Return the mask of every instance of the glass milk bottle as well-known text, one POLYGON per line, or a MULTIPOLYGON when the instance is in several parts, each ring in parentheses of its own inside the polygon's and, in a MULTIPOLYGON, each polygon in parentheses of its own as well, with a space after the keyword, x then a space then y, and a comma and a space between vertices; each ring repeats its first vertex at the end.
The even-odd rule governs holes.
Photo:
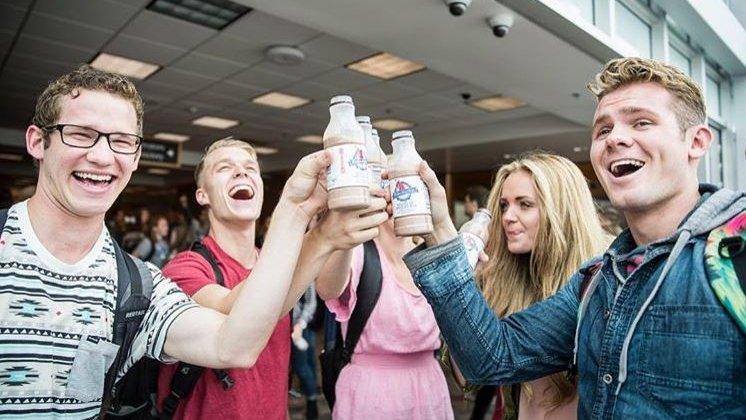
POLYGON ((410 130, 396 131, 392 137, 393 154, 388 163, 389 181, 393 211, 395 235, 400 236, 418 236, 427 234, 432 232, 433 228, 428 190, 418 174, 421 158, 415 149, 415 140, 410 130))
POLYGON ((480 208, 476 213, 472 219, 464 224, 458 232, 465 246, 467 258, 473 270, 476 266, 479 255, 484 249, 489 236, 489 227, 492 217, 488 209, 480 208))

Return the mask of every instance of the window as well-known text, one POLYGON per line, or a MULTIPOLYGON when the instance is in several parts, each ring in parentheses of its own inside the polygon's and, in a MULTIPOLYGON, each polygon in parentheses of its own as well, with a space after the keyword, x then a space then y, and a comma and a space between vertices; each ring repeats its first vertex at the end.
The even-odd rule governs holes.
POLYGON ((705 98, 707 110, 709 115, 716 116, 720 116, 721 111, 720 96, 720 85, 718 81, 708 75, 706 78, 705 87, 705 98))
POLYGON ((573 9, 576 9, 582 18, 586 20, 587 22, 594 23, 594 0, 565 0, 565 2, 569 3, 573 9))
POLYGON ((713 135, 712 141, 708 151, 704 158, 700 161, 698 169, 698 177, 700 182, 707 182, 722 187, 723 185, 723 150, 721 130, 713 125, 710 125, 713 135))
POLYGON ((640 56, 650 58, 651 56, 651 26, 629 9, 625 4, 618 0, 616 0, 616 26, 615 35, 623 39, 638 50, 640 56))
POLYGON ((670 45, 669 52, 669 63, 677 67, 681 70, 686 74, 691 76, 691 60, 683 53, 674 47, 670 45))

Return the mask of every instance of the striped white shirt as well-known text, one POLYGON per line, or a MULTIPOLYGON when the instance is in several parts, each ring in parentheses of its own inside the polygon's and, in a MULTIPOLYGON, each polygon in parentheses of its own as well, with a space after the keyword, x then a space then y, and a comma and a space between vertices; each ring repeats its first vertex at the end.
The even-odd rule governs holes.
MULTIPOLYGON (((100 411, 105 374, 119 347, 111 343, 117 288, 117 272, 112 240, 107 230, 102 225, 102 232, 92 250, 77 263, 69 264, 62 262, 45 249, 34 232, 29 219, 26 201, 10 207, 6 224, 0 237, 0 418, 95 418, 100 411)), ((180 313, 196 305, 154 266, 149 265, 154 281, 151 304, 131 348, 119 378, 139 359, 145 356, 168 362, 173 361, 162 352, 168 328, 180 313)))

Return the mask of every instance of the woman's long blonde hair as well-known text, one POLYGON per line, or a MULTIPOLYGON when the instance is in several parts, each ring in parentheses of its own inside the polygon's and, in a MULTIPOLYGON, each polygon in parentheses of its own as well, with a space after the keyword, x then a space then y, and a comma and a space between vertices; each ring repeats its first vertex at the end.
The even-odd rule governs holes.
MULTIPOLYGON (((485 250, 490 259, 476 276, 485 298, 497 315, 503 317, 522 310, 534 303, 554 295, 583 262, 604 251, 612 239, 601 226, 587 182, 579 168, 566 158, 551 154, 534 152, 519 158, 499 170, 489 196, 488 207, 493 216, 490 227, 490 235, 485 250), (519 171, 525 171, 531 176, 537 197, 537 204, 540 214, 539 225, 532 252, 527 255, 515 255, 509 251, 502 223, 502 212, 499 205, 503 186, 508 176, 519 171)), ((562 372, 551 376, 553 392, 549 399, 550 408, 554 408, 567 402, 574 396, 575 388, 565 377, 562 372)), ((524 384, 522 388, 531 395, 531 388, 524 384)))

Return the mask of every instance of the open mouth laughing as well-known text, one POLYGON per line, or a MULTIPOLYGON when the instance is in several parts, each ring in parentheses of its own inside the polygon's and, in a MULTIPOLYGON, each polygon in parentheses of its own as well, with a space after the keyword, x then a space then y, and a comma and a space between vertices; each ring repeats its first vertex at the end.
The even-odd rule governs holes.
POLYGON ((253 187, 247 184, 240 184, 236 185, 229 190, 229 195, 232 199, 237 200, 250 200, 254 197, 255 193, 253 187))
POLYGON ((645 162, 640 160, 634 159, 626 158, 613 161, 607 169, 615 178, 619 178, 627 176, 636 172, 644 166, 645 162))
POLYGON ((110 185, 116 177, 110 174, 97 173, 80 171, 76 171, 71 175, 78 181, 86 185, 98 187, 104 187, 110 185))

